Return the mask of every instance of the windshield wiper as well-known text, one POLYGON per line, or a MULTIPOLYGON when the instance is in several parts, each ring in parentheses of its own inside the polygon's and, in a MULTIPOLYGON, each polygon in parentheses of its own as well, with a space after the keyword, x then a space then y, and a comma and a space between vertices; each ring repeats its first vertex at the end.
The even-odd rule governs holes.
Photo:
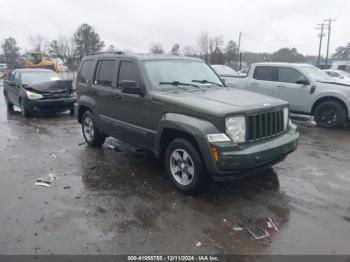
POLYGON ((177 81, 174 81, 170 82, 159 82, 160 85, 170 85, 178 87, 181 89, 185 90, 189 90, 187 89, 182 88, 179 86, 190 86, 198 88, 200 88, 199 86, 194 84, 188 83, 177 81))
POLYGON ((213 84, 218 86, 223 87, 221 84, 214 82, 213 82, 206 80, 192 80, 192 82, 194 82, 204 84, 213 84))

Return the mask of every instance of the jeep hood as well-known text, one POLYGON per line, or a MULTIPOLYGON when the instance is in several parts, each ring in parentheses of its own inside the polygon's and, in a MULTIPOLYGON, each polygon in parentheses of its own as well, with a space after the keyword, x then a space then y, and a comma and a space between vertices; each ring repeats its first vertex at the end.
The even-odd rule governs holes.
POLYGON ((286 105, 288 102, 271 97, 248 91, 232 88, 226 88, 214 89, 213 90, 209 89, 205 91, 181 92, 177 93, 165 93, 157 92, 152 98, 158 101, 163 102, 172 103, 177 106, 188 110, 211 115, 222 118, 227 115, 232 114, 255 110, 266 109, 277 106, 286 105))
POLYGON ((44 82, 27 86, 24 87, 25 89, 34 91, 38 93, 60 93, 65 92, 72 89, 73 88, 72 84, 72 80, 55 80, 57 81, 52 81, 44 82))

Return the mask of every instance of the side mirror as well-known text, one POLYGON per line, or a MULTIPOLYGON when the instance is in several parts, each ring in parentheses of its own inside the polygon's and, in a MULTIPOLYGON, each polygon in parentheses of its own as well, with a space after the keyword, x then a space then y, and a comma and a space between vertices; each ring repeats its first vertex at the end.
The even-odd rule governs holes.
POLYGON ((9 86, 16 86, 16 82, 11 80, 8 80, 7 83, 9 86))
POLYGON ((144 93, 142 89, 138 84, 136 81, 128 80, 124 80, 120 82, 119 81, 119 86, 121 89, 123 93, 134 94, 136 94, 143 95, 144 93))
POLYGON ((300 79, 296 81, 296 84, 305 85, 310 85, 310 82, 308 80, 304 79, 300 79))

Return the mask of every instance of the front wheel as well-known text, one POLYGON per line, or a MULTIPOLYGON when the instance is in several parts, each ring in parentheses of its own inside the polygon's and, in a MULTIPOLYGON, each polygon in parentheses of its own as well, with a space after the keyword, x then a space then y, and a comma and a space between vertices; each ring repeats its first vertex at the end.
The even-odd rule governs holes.
POLYGON ((13 111, 13 107, 14 105, 10 102, 8 98, 7 93, 4 93, 4 95, 6 106, 9 111, 13 111))
POLYGON ((314 116, 316 122, 320 127, 331 128, 343 127, 345 123, 346 119, 346 111, 343 105, 336 101, 325 101, 316 106, 314 116))
POLYGON ((26 109, 23 101, 21 99, 20 103, 21 111, 21 115, 26 118, 30 117, 30 112, 26 109))
POLYGON ((100 147, 105 141, 105 136, 101 135, 97 127, 92 114, 90 111, 86 111, 83 115, 82 120, 82 130, 85 140, 87 144, 93 147, 100 147))
POLYGON ((209 181, 209 177, 203 165, 203 162, 198 151, 191 143, 184 139, 179 138, 172 141, 169 145, 166 151, 165 156, 165 165, 166 171, 176 188, 181 191, 185 193, 196 193, 200 191, 206 187, 209 181))

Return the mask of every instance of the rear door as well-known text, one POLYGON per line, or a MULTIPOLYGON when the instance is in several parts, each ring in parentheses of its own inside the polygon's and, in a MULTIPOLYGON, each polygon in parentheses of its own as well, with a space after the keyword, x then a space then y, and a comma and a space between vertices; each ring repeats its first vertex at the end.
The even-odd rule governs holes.
POLYGON ((274 96, 274 93, 275 81, 277 81, 278 76, 278 72, 277 67, 271 66, 256 66, 252 77, 249 81, 247 88, 247 90, 267 95, 272 96, 274 96))
POLYGON ((296 69, 288 67, 278 67, 278 80, 275 84, 275 96, 281 99, 289 102, 290 106, 290 110, 296 112, 303 112, 307 113, 310 103, 310 93, 311 85, 305 85, 295 83, 299 80, 307 80, 307 78, 300 72, 296 69))

